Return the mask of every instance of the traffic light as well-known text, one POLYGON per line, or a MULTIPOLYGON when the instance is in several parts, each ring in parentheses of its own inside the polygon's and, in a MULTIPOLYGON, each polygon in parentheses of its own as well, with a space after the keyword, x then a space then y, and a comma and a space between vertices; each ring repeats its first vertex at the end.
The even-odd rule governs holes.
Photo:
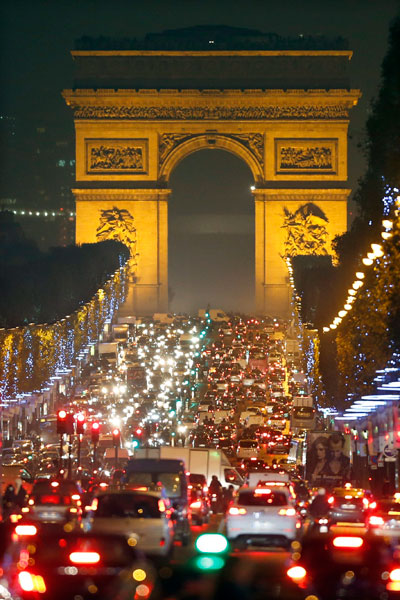
POLYGON ((91 428, 91 440, 93 444, 97 444, 99 440, 100 424, 97 422, 93 422, 91 428))
POLYGON ((66 421, 67 415, 66 411, 62 409, 57 412, 57 434, 63 435, 67 432, 66 429, 66 421))
POLYGON ((83 434, 84 434, 85 428, 85 415, 81 413, 79 413, 76 417, 76 432, 78 435, 83 434))
POLYGON ((75 431, 75 418, 73 413, 67 413, 65 420, 65 433, 69 435, 73 435, 75 431))
POLYGON ((121 433, 119 429, 118 428, 114 428, 112 432, 113 442, 114 447, 118 448, 120 447, 120 443, 121 433))

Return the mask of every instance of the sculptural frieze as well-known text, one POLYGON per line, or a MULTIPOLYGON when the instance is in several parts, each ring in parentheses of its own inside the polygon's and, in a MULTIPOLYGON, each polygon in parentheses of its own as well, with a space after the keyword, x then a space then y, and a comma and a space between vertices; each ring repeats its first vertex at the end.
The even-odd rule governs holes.
MULTIPOLYGON (((257 133, 248 133, 244 134, 216 134, 220 139, 228 138, 237 141, 249 149, 254 155, 257 160, 262 164, 264 159, 264 135, 257 133)), ((203 137, 205 133, 197 134, 188 133, 182 134, 169 133, 160 135, 159 150, 159 164, 161 166, 170 153, 174 149, 186 141, 194 139, 197 137, 203 137)))
POLYGON ((336 173, 337 153, 337 140, 317 140, 313 141, 309 140, 276 140, 276 173, 304 172, 313 173, 313 172, 336 173))
POLYGON ((144 173, 146 169, 145 164, 147 157, 146 148, 146 139, 135 143, 135 140, 86 140, 87 150, 86 149, 87 162, 87 173, 144 173))
POLYGON ((320 119, 324 120, 347 119, 349 115, 349 107, 347 103, 312 105, 282 105, 236 106, 230 107, 225 105, 215 106, 148 106, 126 105, 89 105, 76 103, 72 101, 70 105, 74 112, 75 119, 121 119, 144 120, 201 120, 208 119, 231 120, 265 120, 286 119, 293 120, 320 119))

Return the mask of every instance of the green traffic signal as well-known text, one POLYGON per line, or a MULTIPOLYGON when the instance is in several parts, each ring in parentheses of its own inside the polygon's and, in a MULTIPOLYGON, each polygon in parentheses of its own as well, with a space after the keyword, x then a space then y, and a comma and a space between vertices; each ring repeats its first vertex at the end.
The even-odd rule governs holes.
POLYGON ((196 550, 201 553, 206 554, 220 554, 228 551, 229 545, 227 538, 223 534, 217 533, 206 533, 201 535, 196 539, 195 546, 196 550))

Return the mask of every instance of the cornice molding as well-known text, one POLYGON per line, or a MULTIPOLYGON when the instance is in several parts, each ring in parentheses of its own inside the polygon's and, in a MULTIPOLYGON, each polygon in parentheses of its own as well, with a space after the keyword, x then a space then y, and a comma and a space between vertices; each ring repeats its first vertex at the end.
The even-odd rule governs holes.
POLYGON ((317 189, 274 189, 256 188, 252 193, 256 201, 276 201, 280 202, 295 201, 308 202, 312 200, 315 201, 342 201, 346 202, 352 190, 347 188, 317 189))
POLYGON ((171 193, 171 189, 104 189, 80 189, 76 188, 71 190, 75 197, 76 201, 121 201, 126 200, 130 201, 139 200, 147 200, 151 201, 158 200, 167 200, 171 193))

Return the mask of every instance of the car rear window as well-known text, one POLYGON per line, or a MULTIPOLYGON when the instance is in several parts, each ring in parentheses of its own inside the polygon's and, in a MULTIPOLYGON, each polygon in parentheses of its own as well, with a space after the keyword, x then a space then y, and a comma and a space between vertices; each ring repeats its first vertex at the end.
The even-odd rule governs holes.
POLYGON ((57 494, 66 495, 79 494, 80 492, 79 488, 72 482, 57 482, 60 484, 54 487, 49 480, 43 480, 45 481, 36 482, 32 490, 32 495, 37 496, 43 494, 51 494, 55 493, 57 494))
POLYGON ((257 441, 253 441, 243 440, 239 442, 240 448, 257 448, 258 444, 257 441))
POLYGON ((257 493, 257 494, 253 491, 244 491, 239 493, 238 504, 244 506, 283 506, 287 505, 287 499, 285 493, 272 491, 265 493, 257 493))
POLYGON ((160 518, 157 498, 152 496, 147 496, 143 494, 111 494, 98 497, 98 506, 94 516, 97 518, 134 518, 143 519, 160 518))

